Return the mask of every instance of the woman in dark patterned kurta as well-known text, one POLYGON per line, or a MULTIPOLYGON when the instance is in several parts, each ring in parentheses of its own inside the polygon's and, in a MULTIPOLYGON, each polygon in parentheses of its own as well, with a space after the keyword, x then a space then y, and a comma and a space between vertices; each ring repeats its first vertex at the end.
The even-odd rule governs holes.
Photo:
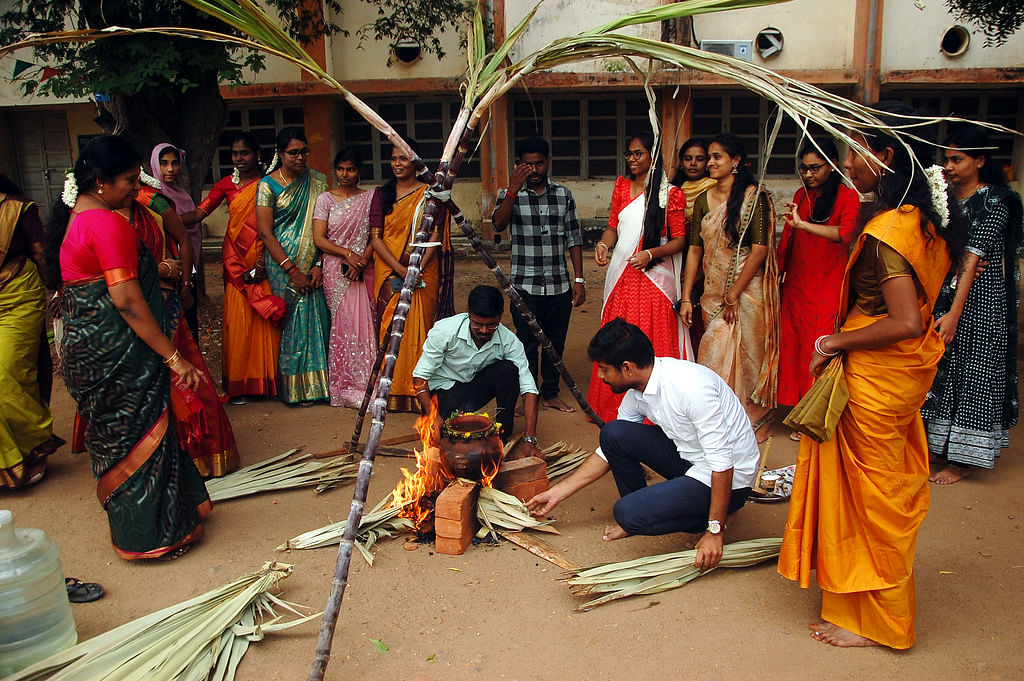
POLYGON ((969 475, 972 467, 992 469, 1001 449, 1008 446, 1008 431, 1018 420, 1017 368, 1017 252, 1022 236, 1021 197, 1006 187, 1001 172, 983 149, 990 146, 986 134, 974 125, 956 128, 947 141, 945 164, 946 175, 970 222, 969 238, 959 275, 946 278, 934 310, 938 330, 947 347, 921 413, 926 425, 930 455, 948 464, 929 478, 933 482, 950 485, 969 475), (975 281, 975 273, 980 260, 990 263, 975 281))

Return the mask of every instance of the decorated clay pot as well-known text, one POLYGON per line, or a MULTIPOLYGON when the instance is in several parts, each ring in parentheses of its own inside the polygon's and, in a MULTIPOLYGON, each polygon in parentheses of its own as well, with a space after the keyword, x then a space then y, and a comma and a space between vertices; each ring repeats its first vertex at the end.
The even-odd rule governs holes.
POLYGON ((454 477, 460 477, 478 481, 487 474, 493 475, 500 464, 503 451, 503 447, 500 437, 500 424, 495 423, 487 414, 463 413, 453 416, 444 422, 441 431, 440 447, 442 462, 446 471, 454 477))

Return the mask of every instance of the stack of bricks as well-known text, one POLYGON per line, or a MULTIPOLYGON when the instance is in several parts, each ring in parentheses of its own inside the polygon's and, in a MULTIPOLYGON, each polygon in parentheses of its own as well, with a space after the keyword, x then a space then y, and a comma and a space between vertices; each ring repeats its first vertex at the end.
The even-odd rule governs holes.
POLYGON ((477 502, 479 494, 479 484, 458 479, 440 493, 436 500, 434 514, 434 526, 436 539, 435 548, 438 553, 452 555, 462 555, 470 544, 477 530, 477 502))
POLYGON ((503 461, 492 483, 494 487, 512 495, 525 502, 537 494, 547 490, 549 486, 545 460, 539 456, 529 456, 503 461))

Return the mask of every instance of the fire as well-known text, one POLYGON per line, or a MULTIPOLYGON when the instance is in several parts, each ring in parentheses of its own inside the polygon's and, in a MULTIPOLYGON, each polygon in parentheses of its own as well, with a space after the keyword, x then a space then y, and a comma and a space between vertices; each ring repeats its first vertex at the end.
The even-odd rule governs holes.
POLYGON ((435 397, 429 413, 420 416, 415 425, 416 430, 420 435, 421 449, 416 449, 416 469, 414 473, 405 468, 401 469, 403 477, 394 490, 392 503, 396 506, 410 502, 401 515, 413 520, 418 532, 431 517, 435 498, 453 479, 443 468, 437 444, 440 440, 440 421, 435 397))

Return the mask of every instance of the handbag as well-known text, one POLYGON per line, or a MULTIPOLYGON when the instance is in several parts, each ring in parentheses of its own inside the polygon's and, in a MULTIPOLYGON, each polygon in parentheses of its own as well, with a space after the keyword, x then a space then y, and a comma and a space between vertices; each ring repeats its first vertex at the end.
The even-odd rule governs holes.
POLYGON ((849 391, 846 381, 843 366, 843 354, 833 358, 818 377, 807 392, 782 422, 792 429, 810 437, 819 443, 830 440, 833 436, 840 417, 849 401, 849 391))

